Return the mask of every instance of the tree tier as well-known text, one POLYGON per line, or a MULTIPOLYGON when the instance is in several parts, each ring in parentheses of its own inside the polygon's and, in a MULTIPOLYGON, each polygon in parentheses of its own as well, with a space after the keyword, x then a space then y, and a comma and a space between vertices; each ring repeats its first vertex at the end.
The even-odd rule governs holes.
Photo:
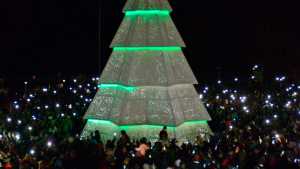
POLYGON ((166 10, 171 11, 172 9, 168 1, 169 0, 128 0, 123 10, 124 12, 128 11, 141 10, 166 10))
POLYGON ((100 83, 111 84, 121 84, 129 86, 169 86, 179 84, 196 84, 198 83, 183 53, 180 49, 174 48, 174 50, 126 50, 126 48, 123 50, 115 50, 112 54, 100 78, 100 83))
POLYGON ((170 16, 165 14, 159 15, 161 14, 150 14, 148 15, 126 15, 112 42, 111 47, 152 47, 150 46, 158 47, 171 46, 182 47, 186 47, 172 20, 170 16))
POLYGON ((138 87, 132 92, 124 90, 118 90, 115 88, 100 88, 89 108, 85 116, 85 119, 89 119, 108 120, 118 125, 138 124, 159 125, 177 126, 187 121, 200 120, 204 120, 206 121, 211 119, 206 110, 193 86, 194 85, 177 85, 170 87, 158 87, 154 86, 138 87))

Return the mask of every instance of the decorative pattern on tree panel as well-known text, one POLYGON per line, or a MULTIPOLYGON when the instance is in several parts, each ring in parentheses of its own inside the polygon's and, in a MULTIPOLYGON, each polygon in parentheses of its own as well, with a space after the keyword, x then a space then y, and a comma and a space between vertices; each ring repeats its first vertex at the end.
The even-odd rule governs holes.
POLYGON ((112 42, 111 47, 143 47, 147 46, 148 47, 153 46, 160 47, 165 46, 169 46, 186 47, 172 20, 169 15, 162 15, 154 14, 152 15, 139 15, 125 16, 123 21, 112 42))
POLYGON ((135 125, 139 124, 160 125, 177 126, 186 121, 199 120, 209 120, 211 119, 204 106, 201 102, 197 93, 193 85, 177 85, 170 87, 157 87, 153 86, 137 87, 135 91, 118 90, 109 88, 99 89, 85 116, 86 119, 91 119, 108 120, 118 125, 128 124, 135 125))
POLYGON ((177 84, 196 84, 198 83, 186 59, 181 50, 177 51, 154 51, 150 50, 148 51, 114 51, 111 56, 100 78, 100 84, 121 84, 129 86, 169 86, 177 84))
POLYGON ((166 10, 171 11, 172 9, 168 1, 166 0, 128 0, 123 10, 124 12, 128 11, 139 10, 166 10))

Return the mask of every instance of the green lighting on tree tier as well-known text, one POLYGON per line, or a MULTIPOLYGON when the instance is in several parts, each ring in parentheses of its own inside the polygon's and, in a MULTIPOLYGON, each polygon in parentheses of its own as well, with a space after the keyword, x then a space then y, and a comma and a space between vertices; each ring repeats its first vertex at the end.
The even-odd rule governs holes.
POLYGON ((138 88, 136 87, 130 86, 126 86, 118 84, 102 84, 98 85, 98 88, 106 90, 104 89, 112 89, 121 91, 132 92, 136 91, 138 88))
POLYGON ((125 14, 126 16, 139 15, 169 15, 170 13, 170 11, 166 10, 136 10, 134 11, 126 11, 125 14))
MULTIPOLYGON (((175 129, 176 127, 176 126, 160 125, 145 125, 141 124, 123 125, 117 125, 114 123, 110 121, 106 120, 89 119, 88 118, 88 123, 93 123, 99 125, 108 125, 117 127, 122 130, 127 130, 137 128, 144 127, 142 128, 147 128, 151 129, 152 128, 163 128, 161 127, 166 126, 171 129, 175 129)), ((189 121, 185 122, 182 124, 180 125, 186 124, 184 125, 199 124, 207 124, 207 121, 205 120, 198 120, 196 121, 189 121)), ((178 128, 181 125, 177 126, 178 128)))
POLYGON ((181 49, 181 47, 169 46, 165 46, 167 47, 114 47, 113 50, 116 51, 180 51, 181 49))

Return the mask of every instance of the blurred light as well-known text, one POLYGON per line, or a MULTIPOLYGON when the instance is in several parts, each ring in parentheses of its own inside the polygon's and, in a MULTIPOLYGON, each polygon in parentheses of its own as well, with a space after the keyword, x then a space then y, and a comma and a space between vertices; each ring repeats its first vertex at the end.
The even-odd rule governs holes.
POLYGON ((200 99, 203 99, 203 95, 201 93, 199 96, 200 99))
POLYGON ((30 126, 28 126, 28 130, 31 131, 32 131, 33 128, 30 126))
POLYGON ((16 133, 15 136, 15 138, 17 141, 20 140, 21 137, 19 133, 16 133))
POLYGON ((37 119, 34 114, 33 116, 32 114, 32 119, 35 120, 37 119))
POLYGON ((40 110, 42 108, 39 106, 37 106, 37 109, 40 110))
POLYGON ((237 81, 240 79, 236 78, 234 80, 235 82, 239 82, 237 81))
POLYGON ((28 103, 29 102, 32 100, 29 98, 26 99, 28 103))
POLYGON ((69 104, 68 107, 70 109, 72 109, 72 104, 69 104))
POLYGON ((26 81, 23 83, 26 85, 29 83, 26 81))
POLYGON ((55 94, 57 94, 57 91, 55 90, 52 92, 55 94))
POLYGON ((73 79, 73 82, 76 83, 77 83, 77 79, 73 79))
POLYGON ((43 92, 47 92, 49 90, 47 88, 43 88, 42 90, 43 92))
POLYGON ((52 147, 53 143, 50 141, 47 142, 47 147, 50 147, 48 148, 52 147))
POLYGON ((19 125, 23 123, 22 122, 21 120, 17 120, 17 122, 19 125))
POLYGON ((4 139, 3 138, 3 135, 1 133, 0 135, 0 140, 4 139))
POLYGON ((46 110, 47 109, 50 107, 47 105, 44 106, 46 110))
POLYGON ((220 80, 218 80, 217 83, 220 84, 223 82, 220 80))
POLYGON ((8 123, 12 122, 12 119, 9 117, 8 116, 6 120, 8 123))
POLYGON ((19 109, 21 107, 19 105, 15 105, 15 109, 19 109))
POLYGON ((66 115, 63 113, 61 113, 61 117, 64 117, 66 115))
POLYGON ((272 116, 276 119, 278 118, 278 115, 276 114, 272 116))
POLYGON ((61 107, 60 106, 59 102, 58 104, 57 102, 55 106, 57 107, 55 108, 57 108, 61 107))
POLYGON ((29 97, 32 98, 34 97, 33 94, 30 94, 29 97))
POLYGON ((82 87, 82 85, 77 86, 81 89, 82 87))
POLYGON ((78 114, 74 113, 73 112, 73 116, 76 116, 78 114))
POLYGON ((31 155, 34 155, 35 154, 35 150, 33 149, 31 149, 30 152, 31 155))
POLYGON ((270 124, 271 121, 268 119, 266 119, 265 122, 266 124, 270 124))

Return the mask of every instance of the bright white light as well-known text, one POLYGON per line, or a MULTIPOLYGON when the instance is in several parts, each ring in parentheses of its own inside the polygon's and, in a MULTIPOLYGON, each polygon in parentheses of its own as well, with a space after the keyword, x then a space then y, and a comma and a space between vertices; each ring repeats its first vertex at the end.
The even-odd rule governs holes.
POLYGON ((35 150, 33 149, 31 149, 30 152, 31 155, 34 155, 35 154, 35 150))
POLYGON ((26 85, 29 83, 26 81, 23 83, 26 85))
POLYGON ((55 106, 57 107, 55 108, 57 108, 61 107, 60 106, 59 102, 58 104, 57 102, 55 106))
POLYGON ((281 136, 279 134, 275 134, 275 137, 278 138, 281 136))
POLYGON ((73 79, 73 82, 76 83, 77 81, 77 79, 73 79))
POLYGON ((231 99, 234 100, 237 98, 233 95, 230 95, 231 99))
POLYGON ((203 99, 203 95, 201 93, 199 96, 200 99, 203 99))
POLYGON ((9 117, 7 117, 6 121, 10 123, 11 121, 12 123, 12 119, 9 117))
POLYGON ((81 89, 82 87, 82 85, 77 86, 81 89))
POLYGON ((49 90, 47 88, 43 88, 42 90, 43 92, 47 92, 49 90))
POLYGON ((231 129, 232 131, 233 127, 232 124, 231 126, 230 124, 229 129, 231 129))
POLYGON ((66 115, 63 113, 61 113, 61 117, 64 117, 66 115))
POLYGON ((33 128, 30 126, 28 126, 28 130, 31 131, 32 131, 33 128))
POLYGON ((0 140, 4 139, 3 138, 3 135, 1 133, 0 135, 0 140))
POLYGON ((77 92, 77 90, 74 89, 73 92, 75 95, 77 92))
POLYGON ((37 109, 40 110, 42 108, 39 106, 37 106, 37 109))
POLYGON ((251 70, 256 70, 258 67, 258 65, 254 65, 253 69, 251 70))
POLYGON ((236 78, 234 80, 235 82, 239 82, 237 81, 240 79, 236 78))
POLYGON ((19 102, 15 101, 12 103, 16 104, 19 102))
POLYGON ((219 100, 220 98, 219 94, 218 96, 217 94, 216 99, 219 100))
POLYGON ((29 102, 32 100, 29 98, 26 99, 28 103, 29 102))
POLYGON ((66 80, 62 80, 64 84, 66 81, 66 80))
POLYGON ((251 76, 251 79, 255 79, 255 76, 251 76))
POLYGON ((21 107, 18 105, 19 104, 15 105, 15 109, 19 109, 21 107))
POLYGON ((265 122, 266 124, 270 124, 271 121, 268 119, 266 119, 265 122))
POLYGON ((80 95, 80 98, 83 98, 83 95, 80 95))
POLYGON ((72 109, 72 104, 69 104, 68 107, 70 109, 72 109))
POLYGON ((272 116, 276 119, 278 118, 278 115, 276 114, 272 116))
POLYGON ((16 133, 15 136, 15 138, 17 141, 20 140, 21 137, 19 133, 16 133))
POLYGON ((209 107, 211 105, 207 103, 206 106, 209 107))
POLYGON ((17 122, 19 125, 23 123, 22 122, 21 120, 17 120, 17 122))
POLYGON ((217 83, 220 84, 223 82, 220 80, 218 80, 217 83))
POLYGON ((44 106, 46 110, 47 109, 50 107, 47 105, 44 106))
POLYGON ((97 79, 93 78, 92 77, 92 81, 95 81, 97 79))
POLYGON ((32 119, 35 120, 36 120, 36 118, 33 114, 32 116, 32 119))
POLYGON ((88 82, 87 86, 90 87, 90 84, 88 82))
POLYGON ((57 91, 55 90, 52 92, 55 94, 57 94, 57 91))
POLYGON ((73 116, 76 116, 78 114, 74 113, 73 112, 73 116))
POLYGON ((50 141, 47 142, 47 147, 52 147, 53 143, 50 141))
POLYGON ((32 98, 34 97, 33 94, 30 94, 29 97, 32 98))

